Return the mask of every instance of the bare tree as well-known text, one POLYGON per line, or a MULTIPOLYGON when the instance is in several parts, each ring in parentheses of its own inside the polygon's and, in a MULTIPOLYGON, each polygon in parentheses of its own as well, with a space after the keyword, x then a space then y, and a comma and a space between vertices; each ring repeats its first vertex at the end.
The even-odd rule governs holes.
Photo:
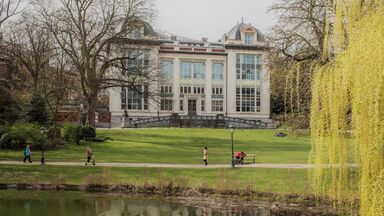
POLYGON ((71 86, 76 83, 77 75, 72 72, 72 66, 69 59, 64 52, 60 49, 56 49, 53 56, 51 57, 50 64, 46 69, 42 75, 41 90, 44 96, 45 100, 50 112, 53 123, 54 128, 53 133, 53 138, 55 143, 60 135, 57 129, 58 127, 57 116, 59 112, 61 107, 68 101, 67 95, 72 91, 71 86))
POLYGON ((129 57, 123 57, 119 56, 111 57, 111 46, 118 40, 125 37, 133 31, 139 20, 144 21, 148 21, 152 15, 151 2, 147 0, 59 0, 60 4, 57 8, 50 9, 51 0, 42 0, 35 3, 46 25, 53 34, 60 48, 68 55, 78 74, 80 79, 82 94, 87 102, 88 108, 87 118, 90 125, 95 125, 95 119, 96 103, 99 92, 103 89, 114 86, 120 86, 124 83, 131 85, 135 82, 143 82, 143 79, 132 79, 130 75, 133 74, 135 78, 138 74, 142 77, 148 77, 148 70, 137 70, 136 73, 130 73, 123 77, 115 76, 111 76, 111 68, 115 67, 129 57))
POLYGON ((22 0, 0 0, 0 32, 1 32, 4 22, 6 21, 13 16, 18 13, 18 10, 22 0))
POLYGON ((14 58, 20 67, 28 72, 32 78, 32 82, 31 84, 33 91, 37 91, 39 86, 40 78, 41 75, 48 66, 51 57, 54 55, 53 50, 52 36, 50 32, 44 26, 39 24, 35 18, 28 15, 24 14, 22 18, 18 22, 15 28, 13 28, 11 32, 7 38, 7 46, 10 56, 14 58))
POLYGON ((332 6, 329 0, 281 0, 275 4, 268 10, 277 14, 278 18, 278 24, 274 26, 271 34, 270 39, 277 50, 277 52, 281 52, 286 58, 288 60, 293 60, 298 62, 308 60, 317 60, 322 61, 321 57, 323 52, 324 42, 327 26, 327 17, 334 12, 332 12, 332 6))

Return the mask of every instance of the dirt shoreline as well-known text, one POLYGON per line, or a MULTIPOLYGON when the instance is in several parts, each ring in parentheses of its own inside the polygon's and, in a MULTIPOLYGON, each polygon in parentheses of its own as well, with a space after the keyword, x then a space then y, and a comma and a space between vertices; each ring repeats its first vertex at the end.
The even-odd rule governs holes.
POLYGON ((258 207, 258 204, 263 203, 268 207, 272 215, 313 215, 332 216, 337 215, 332 208, 332 204, 329 200, 311 195, 289 194, 283 194, 264 192, 229 190, 218 191, 211 188, 194 188, 175 186, 169 184, 160 186, 150 185, 138 186, 129 184, 107 185, 86 185, 64 184, 36 184, 14 183, 0 183, 0 190, 24 190, 47 191, 74 191, 90 193, 120 194, 125 195, 130 195, 161 196, 174 201, 191 205, 199 206, 204 205, 218 203, 225 207, 240 206, 247 208, 258 207))

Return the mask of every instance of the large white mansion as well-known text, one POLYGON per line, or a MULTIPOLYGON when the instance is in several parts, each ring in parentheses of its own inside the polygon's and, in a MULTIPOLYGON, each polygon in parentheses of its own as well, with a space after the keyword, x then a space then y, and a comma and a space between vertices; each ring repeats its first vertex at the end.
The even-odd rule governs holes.
MULTIPOLYGON (((217 42, 208 42, 208 38, 204 38, 200 41, 193 40, 178 36, 169 36, 157 34, 148 23, 142 23, 132 37, 141 43, 141 49, 145 49, 149 60, 158 62, 157 72, 163 78, 158 82, 140 87, 144 92, 150 89, 157 89, 159 93, 157 101, 144 97, 131 88, 109 88, 109 108, 112 115, 112 123, 117 124, 121 122, 124 113, 128 113, 129 119, 134 120, 142 118, 169 115, 176 113, 180 115, 207 115, 214 116, 218 114, 233 117, 262 120, 268 123, 270 118, 270 87, 268 71, 266 64, 266 57, 269 47, 260 31, 251 25, 243 23, 236 25, 217 42)), ((132 40, 128 44, 120 43, 114 49, 117 55, 125 55, 124 50, 129 48, 132 40)))

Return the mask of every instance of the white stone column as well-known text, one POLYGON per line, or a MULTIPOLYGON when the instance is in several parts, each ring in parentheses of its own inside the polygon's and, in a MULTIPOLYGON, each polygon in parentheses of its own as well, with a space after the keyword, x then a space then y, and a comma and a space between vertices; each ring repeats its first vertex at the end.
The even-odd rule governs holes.
POLYGON ((211 59, 207 59, 206 64, 205 84, 205 112, 207 113, 211 113, 212 109, 212 63, 211 59))
POLYGON ((180 92, 180 84, 179 86, 180 80, 180 61, 178 57, 175 57, 173 61, 173 112, 179 112, 180 106, 180 96, 179 98, 180 92))
POLYGON ((116 88, 112 88, 108 89, 110 97, 109 102, 109 108, 110 112, 114 113, 116 112, 120 112, 122 111, 121 106, 121 88, 117 87, 116 88))
POLYGON ((227 67, 228 65, 227 72, 228 76, 227 77, 228 80, 226 81, 227 87, 226 85, 227 92, 227 96, 226 100, 228 106, 227 109, 228 116, 230 114, 235 114, 236 112, 236 53, 234 52, 228 52, 228 57, 227 62, 228 60, 227 67))
POLYGON ((263 54, 262 57, 263 62, 262 66, 262 70, 260 76, 260 85, 261 83, 260 90, 261 105, 260 110, 261 108, 261 114, 269 117, 270 113, 270 77, 268 71, 267 64, 265 56, 265 54, 263 54))

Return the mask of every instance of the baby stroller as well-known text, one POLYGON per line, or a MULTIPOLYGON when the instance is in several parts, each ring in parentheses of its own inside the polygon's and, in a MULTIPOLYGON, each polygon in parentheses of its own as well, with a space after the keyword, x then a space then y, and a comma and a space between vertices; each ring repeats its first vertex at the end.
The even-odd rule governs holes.
POLYGON ((95 166, 95 162, 93 154, 90 156, 90 158, 85 164, 87 167, 88 163, 92 162, 90 163, 94 166, 95 166))

